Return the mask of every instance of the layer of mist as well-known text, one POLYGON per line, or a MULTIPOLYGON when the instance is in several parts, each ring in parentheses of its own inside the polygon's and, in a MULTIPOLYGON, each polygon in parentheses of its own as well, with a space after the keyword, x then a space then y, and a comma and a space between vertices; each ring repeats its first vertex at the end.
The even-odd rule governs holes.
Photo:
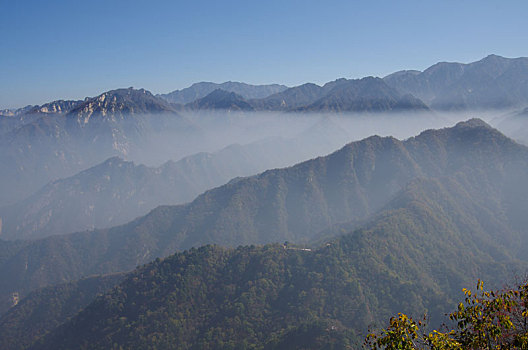
POLYGON ((148 212, 159 205, 186 203, 208 189, 221 185, 236 177, 253 175, 268 169, 289 166, 302 161, 330 153, 346 144, 372 135, 389 136, 405 139, 425 129, 438 128, 452 124, 456 120, 468 118, 466 114, 401 113, 373 114, 336 114, 257 112, 186 112, 176 117, 169 115, 141 115, 119 120, 92 122, 79 129, 77 124, 70 125, 57 117, 46 117, 30 121, 9 134, 11 142, 2 151, 5 162, 14 161, 10 171, 0 175, 6 196, 0 201, 1 239, 29 239, 122 224, 148 212))

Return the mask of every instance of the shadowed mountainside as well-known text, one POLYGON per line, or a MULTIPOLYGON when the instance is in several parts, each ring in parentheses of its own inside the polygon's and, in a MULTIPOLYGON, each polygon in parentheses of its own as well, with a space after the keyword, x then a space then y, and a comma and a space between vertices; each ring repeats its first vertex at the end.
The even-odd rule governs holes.
POLYGON ((74 316, 89 304, 97 297, 118 284, 125 277, 124 273, 112 275, 90 277, 81 280, 36 290, 25 298, 0 319, 0 349, 22 349, 30 345, 37 339, 74 316))
POLYGON ((306 249, 288 245, 246 246, 233 250, 210 246, 189 250, 152 263, 136 270, 119 286, 94 302, 70 321, 58 328, 31 349, 55 348, 104 349, 116 344, 125 348, 225 348, 247 345, 268 349, 296 348, 302 345, 315 348, 338 344, 338 348, 359 344, 358 339, 372 325, 399 311, 418 316, 427 311, 433 326, 438 325, 445 311, 453 307, 453 300, 478 277, 497 283, 515 267, 526 267, 526 261, 521 264, 510 255, 511 247, 506 232, 498 236, 492 228, 482 229, 489 219, 486 202, 474 202, 468 194, 480 189, 456 178, 420 179, 413 181, 364 227, 328 242, 319 248, 306 249), (301 331, 307 327, 313 331, 301 331))
MULTIPOLYGON (((314 159, 289 168, 272 170, 247 178, 237 179, 225 185, 204 193, 189 204, 177 206, 161 206, 150 213, 127 224, 109 229, 52 237, 7 248, 4 260, 0 267, 0 274, 8 283, 0 287, 0 294, 8 299, 16 291, 23 296, 35 288, 88 275, 129 270, 156 257, 169 255, 178 250, 211 243, 234 246, 245 244, 291 241, 299 242, 317 239, 321 231, 337 223, 367 219, 378 212, 414 179, 450 177, 467 187, 465 198, 488 208, 488 213, 505 213, 500 215, 477 217, 466 225, 474 226, 480 236, 492 236, 495 231, 504 235, 499 242, 503 247, 513 241, 508 250, 526 246, 526 219, 521 209, 527 207, 528 150, 479 120, 471 120, 446 129, 426 131, 416 137, 401 142, 393 138, 371 137, 348 145, 331 155, 314 159), (478 226, 473 223, 492 219, 499 222, 494 226, 483 221, 478 226)), ((526 250, 510 251, 511 256, 523 257, 526 250)))
POLYGON ((113 226, 127 222, 151 210, 160 204, 181 204, 190 201, 206 190, 224 184, 235 177, 251 175, 267 169, 288 165, 310 157, 318 151, 307 143, 319 140, 318 149, 327 151, 336 147, 345 136, 338 135, 339 131, 327 124, 324 128, 320 124, 317 130, 318 135, 301 135, 297 138, 290 140, 275 138, 245 145, 232 145, 214 153, 201 153, 186 157, 176 162, 170 161, 159 167, 148 167, 114 157, 96 166, 68 178, 53 181, 28 198, 14 205, 0 209, 2 239, 34 239, 53 235, 113 226), (331 130, 333 138, 321 135, 326 130, 331 130))
POLYGON ((441 62, 434 65, 422 72, 416 71, 400 71, 387 76, 383 79, 387 84, 403 92, 412 94, 421 99, 433 109, 446 110, 478 109, 483 110, 516 108, 528 106, 528 58, 523 57, 511 59, 495 55, 490 55, 482 60, 468 64, 441 62))

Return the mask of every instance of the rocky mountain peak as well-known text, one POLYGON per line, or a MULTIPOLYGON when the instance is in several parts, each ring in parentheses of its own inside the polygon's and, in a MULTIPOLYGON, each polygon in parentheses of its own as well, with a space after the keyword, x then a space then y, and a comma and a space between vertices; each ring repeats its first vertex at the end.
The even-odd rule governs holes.
POLYGON ((491 126, 481 119, 479 118, 473 118, 468 120, 460 122, 455 125, 455 128, 482 128, 493 129, 491 126))
POLYGON ((135 89, 131 87, 108 91, 103 93, 98 96, 87 99, 72 110, 69 114, 86 123, 93 115, 108 116, 115 118, 123 119, 125 115, 134 114, 146 114, 175 113, 174 109, 165 101, 156 97, 151 93, 144 89, 135 89))

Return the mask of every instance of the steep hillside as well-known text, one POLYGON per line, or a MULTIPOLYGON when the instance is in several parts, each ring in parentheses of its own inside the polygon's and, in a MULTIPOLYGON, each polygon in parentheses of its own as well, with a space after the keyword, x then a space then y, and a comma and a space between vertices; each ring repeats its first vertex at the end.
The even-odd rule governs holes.
MULTIPOLYGON (((270 168, 292 164, 310 157, 315 151, 305 144, 322 138, 311 134, 295 140, 271 139, 245 145, 232 145, 214 153, 200 153, 186 157, 176 162, 170 161, 159 167, 148 167, 113 157, 104 162, 68 178, 53 181, 26 199, 11 206, 0 209, 0 218, 2 222, 0 229, 1 237, 5 239, 34 239, 53 235, 113 226, 125 223, 147 213, 161 204, 180 204, 188 202, 206 190, 226 183, 235 177, 252 175, 270 168)), ((338 145, 328 141, 329 144, 317 147, 328 150, 338 145)), ((322 126, 316 131, 321 132, 327 130, 322 126)))
POLYGON ((501 237, 489 237, 483 229, 486 203, 474 203, 466 187, 453 178, 417 179, 400 192, 373 220, 362 228, 312 249, 278 245, 240 247, 233 251, 211 246, 190 250, 150 264, 135 271, 121 285, 97 300, 69 322, 57 329, 31 349, 57 348, 104 349, 113 346, 152 349, 159 348, 178 349, 252 347, 259 349, 303 348, 304 341, 324 347, 336 343, 339 348, 356 344, 359 335, 364 334, 369 326, 399 311, 418 316, 427 311, 433 325, 437 326, 445 311, 453 307, 452 298, 457 296, 478 277, 499 283, 515 267, 527 267, 527 262, 519 263, 509 255, 502 241, 508 236, 505 231, 501 237))
POLYGON ((333 154, 301 163, 293 167, 268 171, 253 177, 238 179, 216 189, 206 192, 187 205, 159 207, 147 215, 125 225, 109 229, 53 237, 29 243, 11 254, 0 266, 0 274, 8 283, 0 285, 0 295, 7 299, 16 291, 22 296, 38 287, 79 278, 86 275, 128 270, 157 257, 169 255, 178 250, 210 243, 234 246, 249 244, 290 241, 299 242, 317 239, 321 231, 337 223, 367 219, 378 212, 415 178, 453 177, 467 188, 469 198, 488 209, 489 215, 475 217, 481 237, 504 234, 499 243, 503 246, 510 243, 505 249, 519 249, 508 252, 513 256, 524 257, 528 224, 523 208, 528 207, 528 190, 525 185, 528 175, 528 150, 479 120, 472 120, 447 129, 426 131, 416 137, 402 142, 392 138, 371 137, 348 145, 333 154), (492 219, 497 220, 496 224, 487 223, 492 219))
POLYGON ((510 137, 528 146, 528 108, 524 108, 523 110, 507 114, 505 117, 499 119, 497 123, 497 127, 503 132, 510 137))
POLYGON ((34 341, 74 316, 89 304, 98 296, 117 285, 124 277, 124 273, 112 275, 91 277, 77 281, 37 290, 29 295, 21 301, 0 319, 0 349, 23 349, 32 344, 34 341))
POLYGON ((111 119, 111 120, 122 119, 130 115, 153 114, 174 113, 174 111, 167 102, 152 95, 149 91, 142 89, 137 90, 132 88, 126 89, 117 89, 106 92, 96 97, 87 99, 68 112, 70 117, 74 117, 82 124, 87 124, 92 116, 97 116, 102 117, 106 120, 111 119))

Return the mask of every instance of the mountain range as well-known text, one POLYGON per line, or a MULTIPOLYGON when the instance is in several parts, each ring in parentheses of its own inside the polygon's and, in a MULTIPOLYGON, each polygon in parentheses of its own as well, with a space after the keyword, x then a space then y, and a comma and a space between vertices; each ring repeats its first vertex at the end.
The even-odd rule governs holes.
POLYGON ((156 96, 143 89, 115 89, 83 100, 59 101, 0 112, 0 256, 0 348, 5 349, 210 348, 303 349, 357 347, 367 328, 400 311, 417 316, 427 313, 434 326, 463 289, 479 278, 500 287, 513 273, 523 274, 528 266, 528 220, 525 214, 528 203, 528 148, 515 141, 528 141, 528 59, 491 56, 469 64, 440 62, 423 71, 400 71, 383 78, 337 79, 321 86, 309 83, 298 86, 199 83, 180 91, 156 96), (479 119, 471 119, 448 128, 427 130, 407 139, 374 135, 357 141, 350 135, 397 134, 397 130, 440 122, 479 112, 514 140, 479 119), (382 133, 380 124, 394 125, 382 133))
MULTIPOLYGON (((497 259, 525 259, 526 224, 522 209, 526 207, 528 194, 524 185, 528 171, 528 150, 480 121, 472 120, 449 129, 427 131, 403 142, 390 137, 371 137, 348 145, 333 154, 301 163, 293 167, 268 171, 252 177, 238 179, 200 195, 192 203, 176 206, 161 206, 148 214, 125 225, 103 230, 56 236, 34 241, 0 242, 2 254, 0 273, 7 282, 0 287, 0 292, 6 304, 15 292, 22 296, 39 287, 75 279, 88 275, 130 270, 136 266, 182 249, 213 243, 230 246, 274 242, 311 242, 326 236, 321 233, 334 224, 351 222, 353 228, 381 214, 417 179, 436 179, 442 183, 447 182, 449 192, 445 193, 440 186, 432 187, 433 192, 422 196, 419 192, 409 195, 409 199, 431 198, 429 205, 441 207, 430 215, 441 215, 454 226, 449 229, 465 239, 469 236, 481 250, 488 251, 497 259)), ((443 228, 428 222, 429 231, 443 228)), ((417 214, 408 220, 421 220, 417 214)))
POLYGON ((367 77, 359 80, 339 80, 335 82, 326 84, 322 89, 328 91, 320 98, 306 106, 298 109, 301 111, 314 111, 318 112, 322 111, 343 112, 373 112, 394 111, 398 112, 407 111, 428 111, 429 109, 422 101, 409 94, 405 95, 400 94, 396 89, 390 87, 380 78, 367 77))
POLYGON ((387 84, 403 92, 412 94, 422 100, 432 108, 439 110, 472 110, 507 109, 523 107, 528 103, 528 58, 520 58, 510 59, 495 55, 490 55, 479 61, 467 64, 442 62, 434 65, 423 71, 402 71, 394 73, 383 78, 387 84))
MULTIPOLYGON (((0 117, 0 160, 6 169, 0 178, 0 190, 3 194, 0 206, 11 205, 29 196, 50 181, 69 176, 116 156, 141 162, 145 160, 158 163, 211 149, 204 145, 213 138, 206 137, 193 121, 193 112, 202 113, 206 111, 286 111, 332 113, 337 112, 367 113, 382 112, 420 112, 426 117, 433 117, 432 111, 442 110, 521 109, 527 106, 528 70, 525 58, 510 59, 491 55, 471 64, 439 63, 422 72, 414 71, 397 72, 384 78, 338 79, 320 86, 311 83, 289 88, 278 85, 252 85, 228 82, 223 84, 201 83, 193 85, 185 94, 193 97, 184 99, 185 105, 176 105, 165 100, 165 95, 155 96, 143 89, 119 89, 106 92, 96 97, 75 101, 58 100, 39 106, 29 106, 16 110, 5 110, 0 117)), ((520 140, 525 140, 527 132, 524 124, 511 135, 520 140)))
MULTIPOLYGON (((252 245, 229 249, 212 246, 190 249, 140 267, 126 277, 124 281, 32 345, 31 349, 64 348, 95 349, 113 347, 176 348, 253 346, 274 349, 287 348, 304 340, 313 346, 355 345, 368 326, 402 310, 417 316, 426 311, 436 323, 462 289, 479 277, 497 284, 514 269, 524 270, 528 264, 526 220, 523 210, 527 204, 528 148, 521 146, 479 120, 470 120, 446 129, 426 131, 408 140, 374 137, 352 143, 331 155, 234 181, 204 194, 188 205, 158 208, 145 217, 124 226, 104 231, 55 237, 17 247, 14 256, 8 251, 2 263, 2 275, 6 277, 5 267, 10 266, 14 276, 30 279, 36 266, 45 266, 56 273, 72 266, 90 273, 140 264, 176 250, 211 242, 234 246, 266 242, 316 240, 320 242, 308 246, 289 243, 258 246, 252 245), (320 239, 321 228, 349 220, 353 224, 340 237, 320 239), (51 259, 30 262, 26 271, 16 270, 16 255, 32 258, 50 248, 56 251, 51 259), (79 263, 86 248, 91 247, 89 262, 79 263), (64 256, 74 257, 66 263, 64 256), (62 270, 55 264, 61 260, 62 270)), ((16 306, 3 317, 14 317, 16 306)), ((16 324, 9 332, 18 332, 16 324)))
POLYGON ((198 136, 200 131, 193 123, 175 112, 166 102, 155 97, 146 90, 120 89, 104 93, 94 98, 89 98, 81 102, 57 102, 33 108, 21 115, 1 118, 14 119, 15 123, 22 124, 0 136, 0 161, 4 166, 4 172, 0 176, 0 190, 3 194, 0 202, 0 206, 13 203, 29 195, 53 179, 72 175, 79 171, 96 164, 112 156, 128 156, 143 152, 150 146, 153 139, 163 133, 171 133, 181 143, 198 136), (69 110, 64 110, 68 106, 73 108, 69 110), (26 119, 27 123, 19 122, 26 119))
POLYGON ((367 111, 406 110, 430 108, 434 110, 472 110, 509 109, 525 107, 528 103, 528 58, 507 58, 496 55, 490 55, 481 60, 467 64, 452 62, 440 62, 423 71, 411 70, 400 71, 390 74, 382 79, 370 77, 359 79, 349 79, 341 78, 327 83, 322 86, 310 83, 288 88, 280 84, 262 85, 253 85, 236 82, 215 83, 209 82, 201 82, 184 89, 154 96, 145 90, 119 89, 109 93, 118 93, 120 101, 111 106, 112 95, 105 102, 105 94, 82 101, 55 101, 39 106, 28 106, 15 110, 0 110, 1 121, 6 121, 5 117, 13 121, 19 116, 30 114, 57 114, 70 113, 75 108, 77 113, 82 110, 89 116, 93 107, 95 112, 125 114, 126 112, 139 113, 173 112, 182 108, 194 109, 273 110, 279 111, 296 109, 329 112, 351 111, 356 112, 367 111), (95 105, 106 106, 98 110, 95 105))
POLYGON ((270 110, 296 110, 326 112, 376 112, 398 110, 402 111, 431 109, 443 111, 511 109, 525 107, 528 103, 528 58, 509 59, 496 55, 490 55, 481 60, 467 64, 444 62, 437 63, 423 71, 409 70, 396 72, 381 79, 369 77, 362 79, 338 79, 321 86, 311 83, 289 88, 277 85, 272 89, 270 85, 256 86, 230 82, 221 84, 207 83, 194 84, 190 88, 160 96, 170 102, 177 102, 191 109, 197 109, 270 110), (232 95, 222 94, 215 90, 234 93, 232 95), (257 95, 253 92, 258 88, 263 92, 257 95), (229 103, 225 102, 226 98, 233 99, 229 103), (201 103, 192 103, 204 99, 201 103))
POLYGON ((228 92, 232 92, 246 99, 255 99, 264 98, 275 93, 285 90, 287 87, 283 85, 276 84, 266 85, 253 85, 237 82, 225 82, 220 84, 209 82, 199 82, 201 83, 196 83, 187 88, 180 90, 176 90, 166 94, 162 94, 158 96, 172 103, 181 104, 186 104, 202 98, 206 96, 214 91, 219 89, 228 92))
POLYGON ((273 138, 244 145, 234 144, 214 153, 203 152, 188 156, 176 161, 169 161, 158 167, 150 167, 135 164, 118 157, 112 157, 97 165, 70 177, 53 181, 22 201, 0 209, 0 234, 3 239, 29 239, 42 238, 46 236, 108 227, 123 224, 141 215, 145 215, 151 210, 161 204, 180 204, 191 201, 198 195, 206 190, 226 183, 236 177, 252 175, 267 169, 285 166, 310 158, 323 152, 328 152, 340 146, 347 138, 347 134, 331 123, 317 124, 316 133, 311 129, 291 139, 273 138))

